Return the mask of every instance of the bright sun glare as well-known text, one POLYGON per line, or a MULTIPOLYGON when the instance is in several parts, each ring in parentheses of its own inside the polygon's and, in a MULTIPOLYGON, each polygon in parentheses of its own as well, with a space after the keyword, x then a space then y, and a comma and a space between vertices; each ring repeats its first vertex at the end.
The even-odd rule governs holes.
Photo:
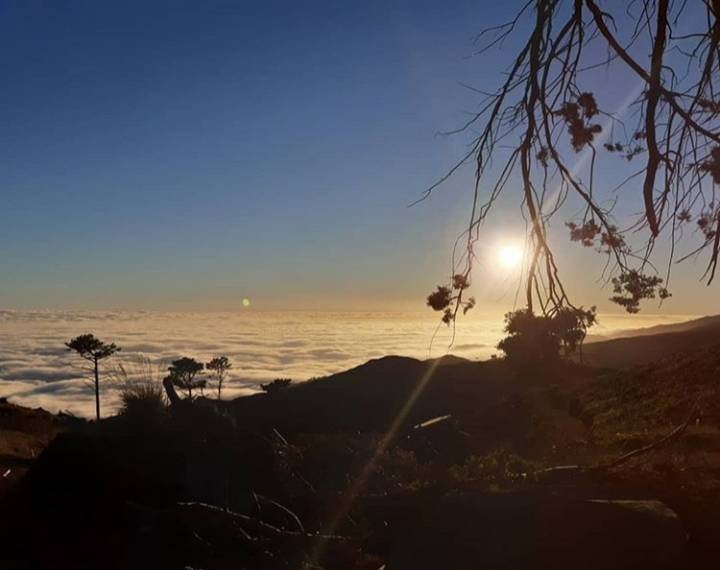
POLYGON ((505 269, 515 269, 519 267, 522 262, 523 256, 523 251, 521 247, 517 245, 503 245, 498 250, 498 261, 500 266, 505 269))

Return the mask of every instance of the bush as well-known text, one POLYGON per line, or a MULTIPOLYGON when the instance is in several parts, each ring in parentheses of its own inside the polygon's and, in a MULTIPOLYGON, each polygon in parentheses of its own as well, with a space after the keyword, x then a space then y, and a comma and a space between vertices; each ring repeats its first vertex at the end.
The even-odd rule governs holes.
POLYGON ((121 402, 120 415, 127 416, 145 418, 156 417, 163 413, 166 407, 166 401, 164 391, 162 386, 154 382, 143 380, 137 380, 133 381, 129 381, 122 387, 120 396, 121 402))
POLYGON ((561 307, 551 315, 536 315, 527 309, 510 312, 505 315, 505 332, 509 335, 500 341, 497 347, 504 352, 509 362, 523 367, 552 364, 559 360, 561 347, 565 357, 579 350, 582 360, 582 345, 587 333, 587 329, 593 326, 597 320, 595 306, 588 309, 568 307, 561 307))
POLYGON ((167 402, 164 389, 160 381, 163 365, 154 363, 145 356, 140 355, 128 361, 118 363, 112 374, 113 380, 120 393, 120 407, 118 413, 124 416, 142 417, 146 420, 163 412, 167 405, 167 402))
POLYGON ((267 384, 262 384, 261 386, 262 390, 268 394, 273 394, 278 392, 290 386, 292 379, 284 378, 278 378, 267 384))
POLYGON ((505 315, 506 324, 505 331, 509 335, 500 341, 498 348, 504 352, 508 360, 517 365, 528 366, 551 363, 557 361, 559 357, 561 342, 550 317, 544 316, 537 316, 527 310, 519 310, 505 315))

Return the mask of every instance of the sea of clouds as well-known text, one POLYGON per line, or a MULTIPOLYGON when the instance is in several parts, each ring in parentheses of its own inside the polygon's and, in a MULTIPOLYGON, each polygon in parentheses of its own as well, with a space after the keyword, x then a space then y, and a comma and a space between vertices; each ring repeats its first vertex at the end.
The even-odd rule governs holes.
MULTIPOLYGON (((153 378, 160 382, 171 360, 188 355, 204 362, 217 355, 226 355, 234 363, 224 396, 232 397, 258 390, 261 383, 282 377, 300 381, 345 370, 371 359, 393 354, 424 358, 441 356, 447 353, 453 330, 438 325, 437 315, 388 313, 268 313, 252 311, 233 313, 90 312, 67 311, 0 311, 0 394, 21 405, 44 408, 54 412, 61 410, 88 417, 94 413, 94 393, 86 363, 66 349, 63 343, 80 334, 91 332, 103 340, 115 343, 123 349, 117 356, 103 363, 102 393, 103 415, 117 411, 123 379, 118 370, 121 365, 131 377, 145 374, 151 367, 153 378)), ((470 359, 484 359, 496 352, 494 347, 502 335, 503 319, 474 317, 459 321, 450 353, 470 359)), ((611 318, 599 332, 610 332, 619 328, 629 328, 627 319, 611 318)), ((629 326, 644 326, 658 323, 657 319, 648 316, 643 322, 633 321, 629 326)), ((661 322, 673 322, 667 317, 661 322)))

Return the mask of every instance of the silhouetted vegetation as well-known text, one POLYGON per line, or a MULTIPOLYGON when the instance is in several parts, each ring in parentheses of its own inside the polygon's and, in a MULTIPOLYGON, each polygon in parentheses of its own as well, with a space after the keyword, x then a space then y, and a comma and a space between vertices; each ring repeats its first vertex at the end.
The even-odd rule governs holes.
POLYGON ((524 309, 505 314, 505 331, 509 335, 499 342, 498 348, 503 351, 510 362, 520 365, 530 365, 554 363, 559 357, 561 343, 551 317, 534 315, 530 310, 524 309))
POLYGON ((166 378, 170 380, 172 384, 187 392, 188 399, 192 400, 193 396, 193 390, 205 389, 206 380, 202 378, 197 378, 198 374, 204 369, 204 365, 193 358, 187 357, 183 357, 173 361, 170 367, 168 368, 169 374, 166 378))
MULTIPOLYGON (((562 279, 562 265, 548 236, 552 220, 565 212, 563 206, 572 196, 584 205, 566 223, 571 241, 606 257, 599 279, 613 285, 610 300, 634 314, 644 300, 669 298, 666 281, 676 262, 707 256, 701 279, 712 283, 720 260, 720 202, 714 197, 720 182, 720 104, 716 97, 720 75, 716 61, 720 38, 718 23, 720 8, 715 2, 699 3, 643 0, 614 6, 588 0, 571 3, 537 0, 518 7, 507 21, 482 31, 477 37, 478 54, 497 50, 506 63, 495 87, 477 92, 480 99, 479 110, 449 132, 468 134, 469 149, 448 172, 428 188, 418 201, 425 199, 466 164, 472 164, 475 176, 467 226, 454 245, 452 274, 459 274, 467 283, 477 259, 476 244, 485 244, 483 230, 497 203, 512 194, 527 225, 526 254, 523 283, 526 310, 549 315, 572 304, 562 279), (588 91, 588 84, 630 74, 625 86, 629 99, 616 109, 607 93, 588 91), (616 163, 641 162, 618 187, 600 172, 616 163), (635 211, 633 200, 643 205, 630 221, 618 222, 617 212, 635 211), (656 246, 663 234, 671 244, 661 252, 656 246), (658 259, 665 265, 665 276, 659 276, 658 259), (608 53, 603 62, 598 62, 597 53, 608 53), (632 119, 626 122, 626 110, 632 109, 632 119)), ((444 283, 434 294, 446 323, 455 318, 464 296, 452 294, 452 286, 444 283)))
POLYGON ((645 275, 635 270, 632 270, 612 278, 613 292, 612 301, 625 308, 628 313, 638 313, 641 300, 646 299, 653 299, 657 296, 662 300, 668 299, 671 295, 665 287, 662 287, 663 280, 656 276, 651 276, 645 275))
POLYGON ((139 354, 117 363, 112 375, 114 384, 119 385, 120 395, 120 403, 119 414, 141 422, 154 420, 165 411, 168 403, 165 396, 161 379, 167 369, 160 363, 155 363, 148 357, 139 354))
POLYGON ((560 339, 561 345, 566 356, 576 352, 580 352, 580 358, 582 361, 582 350, 584 341, 587 335, 588 329, 597 324, 597 316, 596 307, 594 306, 587 310, 582 307, 577 308, 565 306, 559 309, 552 317, 555 328, 560 339))
POLYGON ((562 350, 566 356, 582 349, 582 344, 587 334, 587 330, 596 323, 596 311, 594 306, 590 309, 563 307, 552 315, 536 315, 526 308, 505 314, 505 331, 508 335, 498 343, 498 348, 504 352, 508 360, 516 365, 525 366, 553 364, 558 361, 562 350))
POLYGON ((218 400, 221 399, 223 384, 227 377, 228 371, 232 368, 232 364, 226 356, 220 356, 214 358, 207 362, 205 366, 208 371, 210 371, 211 379, 215 382, 217 390, 217 396, 218 400))
POLYGON ((453 321, 460 310, 465 314, 475 306, 475 299, 471 297, 464 299, 464 291, 470 287, 469 276, 458 274, 453 276, 452 282, 450 286, 438 286, 436 290, 428 296, 426 302, 429 307, 436 311, 443 311, 442 321, 447 324, 453 321))
POLYGON ((113 355, 121 349, 113 343, 106 343, 98 339, 91 334, 84 334, 74 338, 66 344, 69 350, 74 351, 86 360, 92 363, 93 367, 94 384, 96 405, 96 419, 100 420, 100 401, 99 378, 99 362, 113 355))
POLYGON ((132 418, 143 421, 148 421, 159 416, 165 410, 166 404, 165 395, 161 384, 153 382, 145 381, 140 380, 128 383, 122 387, 120 395, 121 401, 121 405, 120 414, 132 418))
POLYGON ((284 389, 290 386, 292 379, 282 378, 278 378, 269 383, 261 384, 261 389, 266 393, 270 395, 275 394, 284 389))

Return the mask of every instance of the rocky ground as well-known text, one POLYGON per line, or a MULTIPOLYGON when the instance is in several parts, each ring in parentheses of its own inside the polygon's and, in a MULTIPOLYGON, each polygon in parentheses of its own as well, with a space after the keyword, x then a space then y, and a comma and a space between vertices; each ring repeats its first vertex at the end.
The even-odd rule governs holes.
POLYGON ((55 437, 72 425, 82 421, 68 416, 54 415, 42 409, 29 409, 9 403, 5 398, 0 398, 0 497, 26 474, 31 465, 55 437))

